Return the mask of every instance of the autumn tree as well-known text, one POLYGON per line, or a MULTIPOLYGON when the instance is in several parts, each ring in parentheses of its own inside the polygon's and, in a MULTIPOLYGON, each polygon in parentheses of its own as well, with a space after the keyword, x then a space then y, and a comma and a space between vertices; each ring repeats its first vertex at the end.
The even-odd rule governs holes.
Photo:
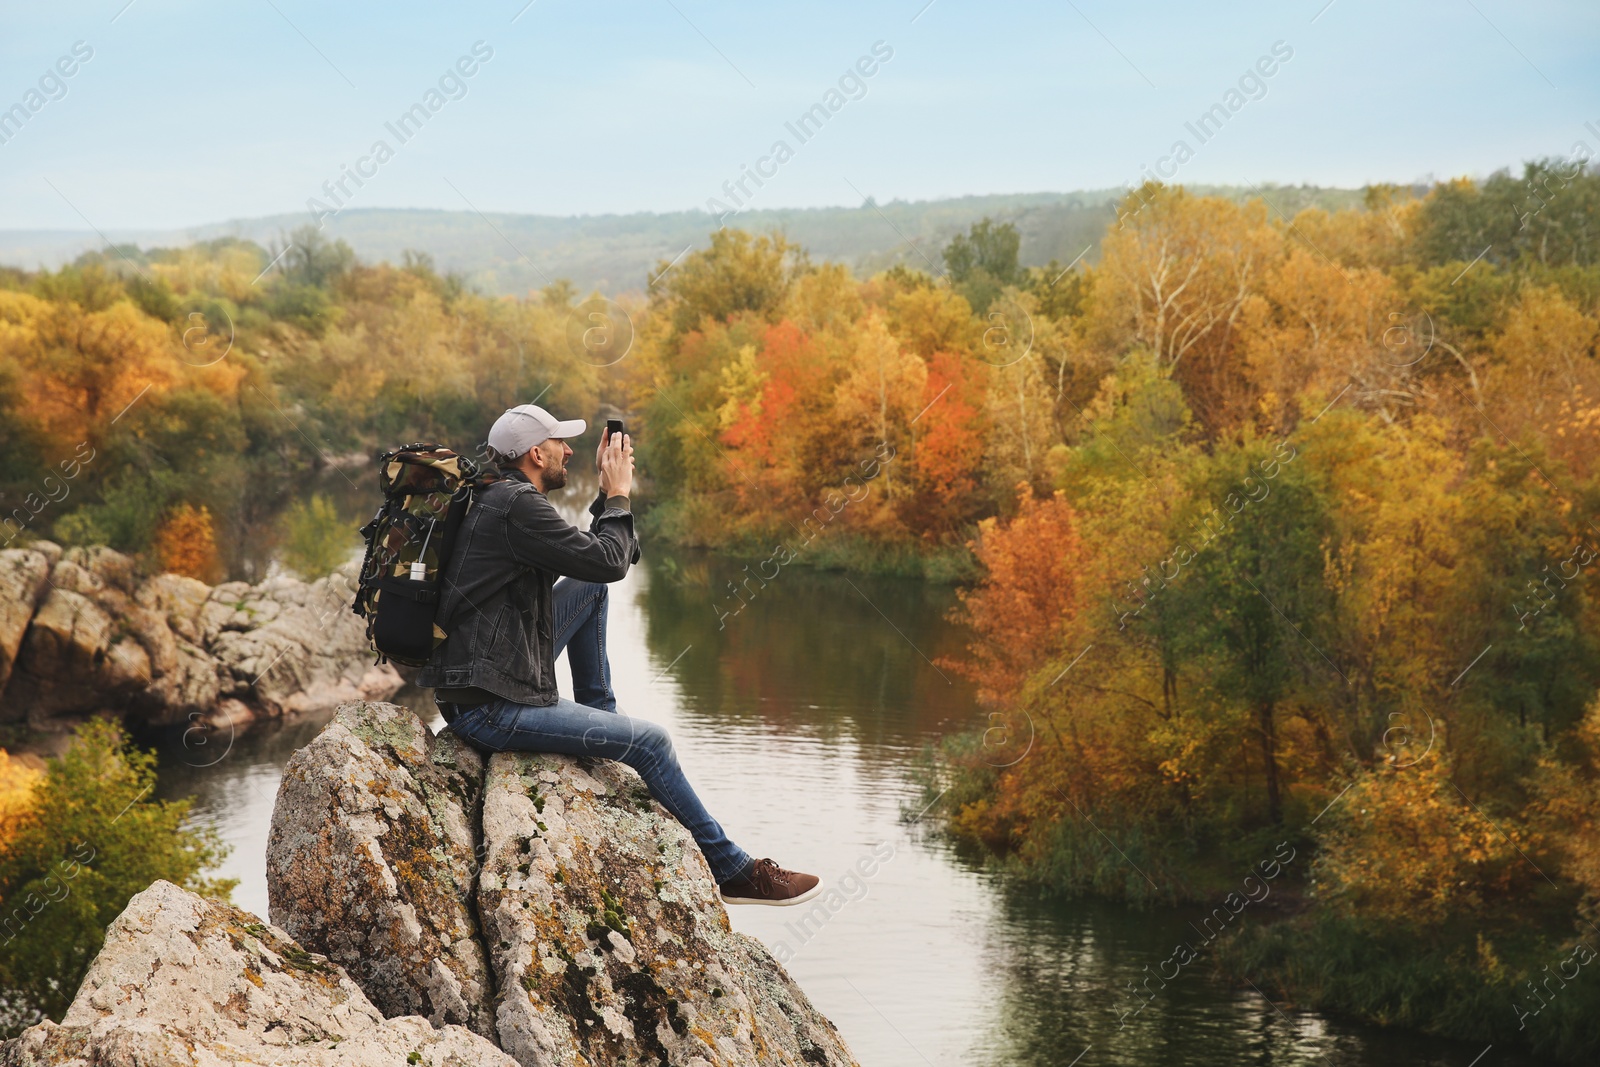
MULTIPOLYGON (((1246 298, 1239 324, 1241 344, 1261 429, 1282 434, 1293 430, 1301 417, 1300 406, 1308 400, 1333 399, 1354 383, 1379 404, 1386 401, 1411 355, 1385 343, 1401 336, 1393 330, 1403 306, 1390 279, 1378 270, 1344 267, 1302 243, 1292 241, 1285 256, 1271 263, 1263 273, 1258 290, 1246 298)), ((1413 345, 1420 350, 1424 342, 1418 338, 1413 345)), ((1319 413, 1314 409, 1304 414, 1312 418, 1319 413)))
POLYGON ((1437 752, 1404 769, 1380 768, 1359 774, 1320 827, 1319 851, 1314 864, 1319 898, 1339 913, 1392 924, 1436 926, 1449 920, 1481 916, 1515 887, 1539 878, 1517 851, 1528 843, 1520 827, 1486 819, 1450 781, 1449 766, 1437 752))
POLYGON ((1258 447, 1221 455, 1194 494, 1197 503, 1176 529, 1178 565, 1191 560, 1153 604, 1156 615, 1167 617, 1179 657, 1192 665, 1200 681, 1219 701, 1235 703, 1251 713, 1265 791, 1265 817, 1270 824, 1282 821, 1284 792, 1279 763, 1280 718, 1285 711, 1315 708, 1346 682, 1340 667, 1326 653, 1328 621, 1332 605, 1322 574, 1330 527, 1326 503, 1301 466, 1284 464, 1295 455, 1291 445, 1283 452, 1258 447))
POLYGON ((221 571, 211 513, 204 505, 197 508, 185 502, 171 512, 156 533, 153 552, 161 570, 213 583, 220 579, 221 571))
POLYGON ((1600 360, 1595 359, 1595 343, 1600 324, 1552 286, 1528 286, 1509 309, 1500 329, 1490 340, 1483 380, 1499 425, 1510 434, 1541 437, 1580 467, 1587 467, 1593 450, 1582 448, 1583 442, 1594 443, 1589 435, 1569 441, 1556 432, 1558 419, 1583 404, 1583 398, 1600 397, 1600 360))
POLYGON ((1121 222, 1104 238, 1094 307, 1102 332, 1125 333, 1135 343, 1145 347, 1184 384, 1192 405, 1205 423, 1214 428, 1236 424, 1248 410, 1249 390, 1236 355, 1236 330, 1247 301, 1282 250, 1282 239, 1267 223, 1267 207, 1258 201, 1242 205, 1218 198, 1190 196, 1181 189, 1150 184, 1132 195, 1121 222))
POLYGON ((652 286, 658 306, 667 305, 673 329, 680 335, 708 321, 724 321, 743 311, 766 317, 773 315, 785 300, 795 276, 807 267, 801 252, 780 235, 753 236, 743 230, 723 229, 712 232, 709 247, 689 254, 676 264, 662 260, 652 273, 652 286))
POLYGON ((991 705, 1002 705, 1014 699, 1029 676, 1059 650, 1062 630, 1079 607, 1077 573, 1083 550, 1078 537, 1075 511, 1062 495, 1038 499, 1022 484, 1017 514, 1008 521, 984 520, 973 548, 986 576, 981 585, 962 594, 961 616, 978 637, 971 647, 972 659, 953 664, 977 683, 980 699, 991 705))
POLYGON ((780 509, 794 518, 808 510, 812 495, 824 478, 828 444, 839 428, 832 420, 835 369, 824 344, 786 319, 762 332, 758 342, 740 346, 735 360, 722 368, 722 402, 719 409, 720 441, 731 450, 731 460, 745 476, 735 476, 730 483, 748 508, 760 510, 779 500, 780 509))
POLYGON ((32 413, 54 439, 65 444, 80 441, 103 442, 114 418, 144 393, 161 394, 178 386, 184 377, 184 363, 176 356, 177 345, 167 324, 153 320, 125 299, 101 310, 88 311, 74 303, 46 303, 24 294, 0 292, 0 318, 8 326, 0 340, 0 357, 17 365, 25 374, 22 384, 32 413))
POLYGON ((922 408, 910 424, 913 491, 902 500, 901 508, 909 527, 918 531, 932 541, 955 534, 982 517, 985 501, 982 491, 985 448, 989 437, 987 390, 989 371, 983 363, 951 352, 935 352, 925 360, 926 373, 922 393, 922 408))

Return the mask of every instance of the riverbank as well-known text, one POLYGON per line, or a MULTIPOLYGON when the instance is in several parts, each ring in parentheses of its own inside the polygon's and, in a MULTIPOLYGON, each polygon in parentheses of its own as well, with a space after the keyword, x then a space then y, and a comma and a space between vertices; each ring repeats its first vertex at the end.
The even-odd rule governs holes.
POLYGON ((979 573, 974 556, 965 544, 925 544, 876 540, 841 530, 784 528, 778 527, 759 535, 726 528, 712 535, 702 526, 695 528, 684 521, 676 501, 646 503, 636 514, 641 538, 668 544, 676 548, 714 551, 730 559, 749 563, 755 575, 770 582, 781 570, 793 567, 895 578, 917 579, 945 586, 973 581, 979 573))
POLYGON ((1000 769, 983 762, 996 725, 952 735, 920 768, 924 804, 941 799, 942 830, 966 861, 993 872, 1019 893, 1061 903, 1091 901, 1122 905, 1153 916, 1168 912, 1184 916, 1180 940, 1157 958, 1123 1007, 1139 1012, 1157 990, 1194 966, 1235 988, 1270 997, 1285 1010, 1315 1012, 1359 1024, 1523 1053, 1563 1065, 1593 1063, 1600 1037, 1600 933, 1577 914, 1578 890, 1541 882, 1510 911, 1466 904, 1448 914, 1413 913, 1398 907, 1379 914, 1360 914, 1325 898, 1326 878, 1319 879, 1319 843, 1312 826, 1261 828, 1216 841, 1185 834, 1179 826, 1120 826, 1065 799, 1052 831, 1041 839, 1016 837, 1016 825, 996 817, 988 798, 1000 769), (952 778, 937 752, 966 762, 952 778))
POLYGON ((1526 1051, 1570 1064, 1593 1063, 1600 1039, 1600 939, 1591 928, 1574 934, 1569 915, 1532 902, 1528 911, 1487 925, 1461 921, 1436 930, 1411 924, 1363 922, 1315 911, 1280 922, 1243 929, 1222 945, 1219 960, 1224 973, 1236 981, 1248 981, 1295 1005, 1370 1023, 1526 1051))
POLYGON ((0 736, 8 747, 53 749, 86 718, 110 713, 135 729, 184 727, 186 739, 201 747, 210 731, 233 732, 254 721, 331 708, 347 700, 385 698, 404 683, 392 666, 374 663, 362 623, 349 611, 355 563, 311 583, 281 575, 255 585, 237 581, 214 586, 178 574, 146 574, 135 559, 102 546, 66 549, 42 540, 0 553, 0 736))

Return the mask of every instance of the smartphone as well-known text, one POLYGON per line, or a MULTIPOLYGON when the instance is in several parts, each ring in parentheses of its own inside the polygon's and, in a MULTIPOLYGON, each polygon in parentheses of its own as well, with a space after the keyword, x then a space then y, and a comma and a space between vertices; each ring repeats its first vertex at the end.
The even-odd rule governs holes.
POLYGON ((623 420, 617 419, 608 419, 606 425, 606 440, 608 444, 613 435, 620 436, 625 433, 623 420))

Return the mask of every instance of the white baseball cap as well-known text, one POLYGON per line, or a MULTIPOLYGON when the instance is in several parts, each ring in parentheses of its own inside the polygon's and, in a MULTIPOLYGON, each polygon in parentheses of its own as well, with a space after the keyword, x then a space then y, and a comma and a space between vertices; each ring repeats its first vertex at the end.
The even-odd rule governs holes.
POLYGON ((494 423, 487 436, 487 444, 497 452, 509 458, 517 458, 549 438, 572 438, 582 435, 588 426, 583 419, 559 421, 544 409, 533 404, 525 404, 508 409, 494 423))

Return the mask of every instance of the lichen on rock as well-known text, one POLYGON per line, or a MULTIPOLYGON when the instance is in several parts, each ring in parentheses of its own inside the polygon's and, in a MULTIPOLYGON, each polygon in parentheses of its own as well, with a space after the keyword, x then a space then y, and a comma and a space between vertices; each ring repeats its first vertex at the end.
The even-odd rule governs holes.
POLYGON ((482 819, 485 865, 478 884, 479 910, 500 990, 497 1017, 501 1045, 523 1064, 811 1064, 841 1067, 855 1062, 840 1036, 757 940, 733 931, 708 866, 687 831, 652 798, 634 771, 612 761, 501 752, 490 758, 482 819))
POLYGON ((457 944, 466 925, 487 959, 492 1022, 486 1029, 524 1067, 552 1065, 801 1065, 851 1067, 856 1063, 839 1034, 758 941, 733 931, 708 867, 688 832, 652 799, 635 772, 616 762, 537 754, 496 753, 487 761, 448 737, 436 740, 412 713, 390 704, 359 703, 343 707, 324 733, 292 760, 281 788, 268 858, 274 920, 305 942, 345 963, 373 1001, 391 1011, 437 1009, 414 945, 457 944))
POLYGON ((373 1002, 390 1015, 421 1014, 437 1024, 460 1023, 486 1035, 493 1035, 493 984, 478 934, 473 895, 477 811, 484 767, 481 756, 450 735, 436 739, 410 711, 390 703, 346 704, 314 740, 291 757, 280 786, 269 838, 267 871, 271 918, 301 943, 332 958, 354 975, 373 1002))
POLYGON ((313 1067, 373 1067, 414 1064, 424 1067, 515 1067, 515 1062, 489 1041, 460 1026, 435 1027, 417 1016, 386 1018, 336 964, 301 947, 282 931, 237 908, 201 898, 162 880, 136 896, 108 929, 106 940, 60 1025, 49 1021, 33 1027, 0 1049, 0 1067, 84 1067, 89 1064, 194 1067, 227 1064, 271 1067, 291 1063, 313 1067))

